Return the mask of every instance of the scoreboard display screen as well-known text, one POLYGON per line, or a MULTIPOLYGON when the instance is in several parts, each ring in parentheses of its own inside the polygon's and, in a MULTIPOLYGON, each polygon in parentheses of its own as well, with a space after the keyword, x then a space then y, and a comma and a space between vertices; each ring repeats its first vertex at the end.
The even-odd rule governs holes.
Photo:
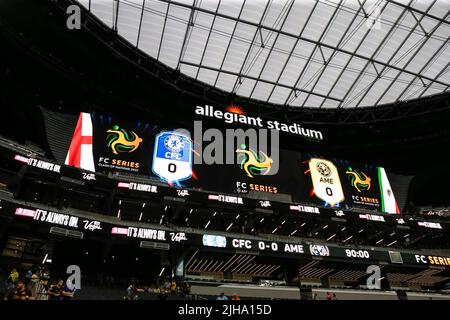
MULTIPOLYGON (((291 196, 294 201, 317 204, 328 207, 340 208, 346 205, 353 206, 357 205, 390 213, 400 213, 386 172, 383 168, 370 165, 357 164, 335 159, 328 159, 320 156, 283 149, 271 151, 249 144, 243 143, 236 145, 226 157, 233 158, 232 164, 226 164, 224 160, 214 161, 205 161, 204 153, 220 154, 220 148, 211 152, 211 144, 203 148, 203 141, 192 139, 198 135, 195 131, 181 130, 138 122, 127 121, 97 114, 80 113, 75 124, 68 126, 62 125, 49 131, 55 133, 68 127, 76 129, 64 135, 73 137, 67 142, 65 159, 56 159, 62 163, 89 171, 106 173, 114 171, 119 171, 154 177, 179 188, 192 187, 203 190, 229 194, 245 195, 249 192, 267 194, 286 194, 291 196)), ((228 142, 222 141, 219 147, 224 147, 228 142)), ((55 126, 54 122, 46 124, 55 126)), ((48 139, 55 138, 48 135, 48 139)))
POLYGON ((259 171, 250 171, 246 165, 249 159, 233 164, 194 164, 195 180, 191 181, 191 186, 219 192, 234 193, 244 195, 250 192, 256 192, 266 194, 289 194, 295 199, 300 200, 304 198, 305 183, 301 169, 301 153, 285 150, 280 150, 278 160, 273 159, 278 167, 276 173, 272 174, 265 174, 259 171))
POLYGON ((307 158, 303 164, 304 171, 307 187, 309 190, 310 200, 314 203, 325 206, 340 207, 343 205, 364 207, 384 212, 396 214, 400 212, 386 172, 384 168, 371 165, 363 165, 335 159, 331 160, 312 156, 307 158))

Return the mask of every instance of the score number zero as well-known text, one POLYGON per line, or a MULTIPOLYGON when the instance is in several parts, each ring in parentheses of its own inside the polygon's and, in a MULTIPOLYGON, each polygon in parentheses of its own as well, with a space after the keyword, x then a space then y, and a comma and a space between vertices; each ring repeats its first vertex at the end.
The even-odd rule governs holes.
POLYGON ((156 136, 155 141, 152 166, 153 173, 160 177, 160 178, 169 182, 176 182, 190 179, 192 175, 192 142, 189 137, 178 132, 162 131, 156 136))

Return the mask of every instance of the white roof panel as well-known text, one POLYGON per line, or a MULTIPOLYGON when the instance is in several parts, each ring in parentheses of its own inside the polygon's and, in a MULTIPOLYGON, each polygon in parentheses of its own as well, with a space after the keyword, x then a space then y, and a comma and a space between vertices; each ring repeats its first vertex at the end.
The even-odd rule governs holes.
POLYGON ((266 102, 318 108, 355 107, 373 106, 425 96, 449 90, 450 84, 450 49, 449 45, 450 27, 450 0, 378 0, 374 1, 340 0, 170 0, 81 0, 80 3, 111 28, 115 29, 124 38, 150 56, 173 68, 179 68, 181 72, 188 76, 223 90, 266 102))

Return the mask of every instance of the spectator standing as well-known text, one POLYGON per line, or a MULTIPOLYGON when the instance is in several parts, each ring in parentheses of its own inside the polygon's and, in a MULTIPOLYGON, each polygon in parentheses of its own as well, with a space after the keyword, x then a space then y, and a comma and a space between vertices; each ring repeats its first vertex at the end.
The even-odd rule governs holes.
POLYGON ((33 273, 31 269, 31 268, 26 272, 25 277, 25 283, 27 286, 30 282, 32 278, 33 273))
POLYGON ((123 298, 126 300, 138 300, 138 293, 140 292, 144 292, 144 289, 141 289, 137 287, 138 286, 133 283, 131 283, 128 287, 126 291, 127 291, 127 296, 123 298))
POLYGON ((49 300, 61 300, 62 296, 62 292, 64 288, 63 284, 63 280, 57 280, 59 281, 55 281, 50 287, 48 291, 48 294, 49 300))
POLYGON ((15 288, 16 287, 19 280, 19 274, 15 268, 13 268, 10 273, 7 279, 7 290, 8 292, 15 288))
POLYGON ((171 285, 170 289, 171 293, 175 293, 177 288, 177 285, 174 279, 171 284, 171 285))
POLYGON ((38 289, 40 281, 39 277, 37 274, 33 274, 27 286, 31 293, 31 296, 33 300, 37 300, 38 298, 38 289))
POLYGON ((37 296, 37 300, 48 300, 49 298, 48 294, 49 288, 48 278, 47 278, 45 274, 44 274, 40 276, 40 280, 37 285, 36 290, 37 296))
POLYGON ((167 289, 165 290, 170 291, 171 283, 167 280, 165 280, 164 285, 164 289, 167 289))
POLYGON ((228 300, 228 297, 224 295, 226 294, 222 293, 217 297, 216 301, 217 300, 228 300))
POLYGON ((75 287, 69 288, 66 283, 62 292, 62 300, 72 300, 74 296, 76 289, 75 287))
POLYGON ((8 294, 8 300, 29 300, 31 297, 31 292, 26 286, 24 281, 23 280, 19 280, 16 287, 8 294))
POLYGON ((134 283, 132 283, 126 288, 127 296, 126 295, 125 300, 137 300, 137 291, 135 286, 134 283))
POLYGON ((183 289, 183 293, 185 298, 187 299, 191 299, 190 291, 191 287, 190 289, 190 283, 188 282, 184 282, 182 287, 183 289))

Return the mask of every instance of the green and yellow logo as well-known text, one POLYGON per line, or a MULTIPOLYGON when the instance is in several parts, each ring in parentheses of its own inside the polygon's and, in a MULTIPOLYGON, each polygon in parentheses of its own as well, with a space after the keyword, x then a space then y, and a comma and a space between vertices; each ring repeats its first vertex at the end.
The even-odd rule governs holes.
POLYGON ((354 170, 350 166, 346 172, 348 178, 352 186, 353 187, 359 192, 370 190, 371 184, 371 178, 364 173, 365 172, 354 170))
POLYGON ((256 152, 250 148, 248 151, 246 147, 243 143, 241 146, 242 149, 237 149, 236 153, 240 154, 237 161, 240 161, 240 168, 245 170, 246 174, 252 179, 255 175, 267 175, 270 171, 273 161, 270 157, 269 157, 263 152, 256 152))
POLYGON ((113 128, 107 131, 108 134, 106 138, 107 146, 111 148, 114 154, 123 153, 127 153, 135 151, 143 140, 133 131, 129 130, 121 129, 116 125, 114 125, 113 128))

